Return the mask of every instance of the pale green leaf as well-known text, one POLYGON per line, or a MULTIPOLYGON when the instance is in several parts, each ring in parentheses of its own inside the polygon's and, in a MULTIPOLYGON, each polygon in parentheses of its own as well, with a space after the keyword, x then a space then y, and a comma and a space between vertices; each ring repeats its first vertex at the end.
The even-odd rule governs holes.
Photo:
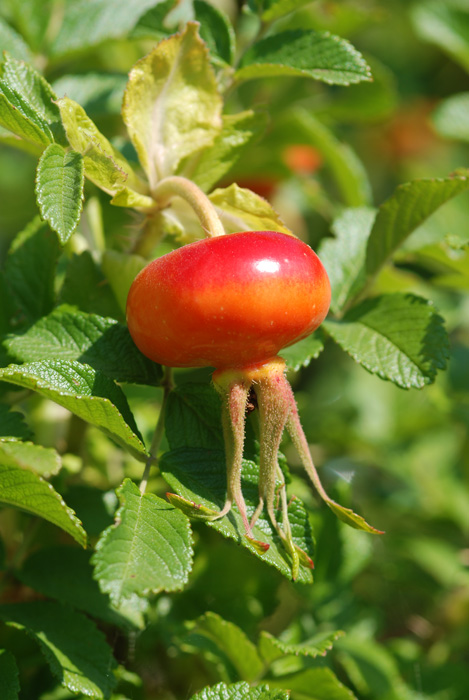
POLYGON ((298 672, 273 678, 266 679, 270 686, 276 688, 283 688, 287 687, 290 691, 291 700, 356 700, 355 695, 339 681, 331 669, 325 668, 308 668, 298 672))
POLYGON ((150 54, 139 61, 130 72, 129 80, 124 96, 123 117, 142 165, 147 174, 151 189, 161 178, 176 173, 181 160, 210 145, 221 128, 221 114, 222 102, 217 87, 214 73, 210 65, 207 49, 198 35, 198 25, 189 22, 184 31, 160 42, 150 54))
POLYGON ((0 697, 4 700, 18 700, 20 688, 18 677, 18 671, 15 659, 11 652, 2 649, 0 652, 0 697))
POLYGON ((331 310, 337 314, 362 288, 366 281, 366 272, 365 265, 367 241, 371 231, 376 214, 375 210, 365 207, 345 209, 333 222, 332 230, 336 237, 323 239, 319 248, 318 254, 327 272, 331 285, 331 310))
POLYGON ((58 99, 58 104, 68 140, 73 149, 84 156, 84 163, 85 175, 100 188, 110 194, 114 194, 128 185, 139 190, 140 184, 131 166, 121 153, 117 150, 99 130, 80 105, 67 97, 58 99))
POLYGON ((103 254, 102 269, 113 291, 121 310, 125 315, 127 297, 132 283, 136 276, 145 266, 147 262, 143 257, 115 251, 108 250, 103 254))
POLYGON ((464 92, 452 96, 442 101, 432 115, 433 124, 436 130, 441 136, 445 138, 469 142, 469 92, 464 92))
POLYGON ((341 637, 345 634, 342 630, 331 632, 325 632, 316 634, 310 639, 298 644, 286 643, 266 631, 261 631, 259 638, 258 645, 259 652, 265 662, 270 664, 278 659, 288 655, 305 656, 315 658, 319 656, 325 656, 327 652, 332 649, 334 641, 341 637))
POLYGON ((270 690, 268 685, 254 686, 250 686, 245 680, 234 684, 227 685, 223 682, 213 686, 205 688, 194 696, 189 700, 288 700, 289 696, 288 690, 270 690))
POLYGON ((255 43, 243 56, 239 68, 235 74, 235 79, 239 82, 252 79, 279 76, 300 76, 307 77, 331 84, 347 85, 365 80, 371 80, 371 71, 361 55, 348 41, 325 32, 317 32, 309 30, 292 30, 269 36, 255 43))
POLYGON ((0 79, 0 125, 20 138, 37 145, 42 146, 48 145, 53 139, 49 128, 46 122, 39 117, 29 106, 22 97, 2 85, 2 81, 0 79))
POLYGON ((399 186, 391 197, 380 206, 368 241, 366 257, 366 267, 369 275, 375 274, 407 237, 444 203, 469 188, 469 178, 466 171, 461 171, 452 176, 442 179, 415 180, 399 186))
POLYGON ((93 698, 105 700, 109 698, 116 681, 113 672, 116 662, 102 632, 85 616, 59 603, 44 601, 4 605, 0 606, 0 619, 13 626, 25 630, 38 644, 52 672, 60 681, 62 685, 75 693, 82 693, 93 698))
POLYGON ((89 116, 103 116, 120 113, 123 95, 128 76, 120 73, 104 73, 88 72, 84 74, 68 74, 61 77, 53 83, 53 88, 59 99, 66 96, 82 106, 89 116))
POLYGON ((212 612, 207 612, 196 620, 187 624, 188 632, 181 642, 183 650, 193 653, 199 651, 209 659, 215 657, 218 662, 225 666, 228 675, 251 681, 262 675, 263 663, 254 644, 249 639, 240 627, 212 612))
POLYGON ((436 312, 432 304, 425 299, 409 294, 390 294, 370 299, 360 304, 347 313, 342 321, 325 321, 323 326, 336 342, 358 362, 369 371, 404 388, 420 388, 434 381, 438 369, 445 369, 449 349, 447 335, 443 325, 443 320, 436 312))
POLYGON ((137 486, 129 479, 125 479, 117 492, 119 497, 120 505, 115 521, 102 535, 97 545, 93 560, 95 569, 94 576, 99 583, 102 591, 108 593, 113 604, 118 608, 134 596, 144 597, 151 593, 181 590, 187 582, 189 573, 192 567, 192 548, 191 533, 189 521, 178 509, 151 493, 142 494, 137 486))
POLYGON ((262 20, 265 22, 271 22, 290 13, 299 9, 303 6, 311 3, 311 0, 265 0, 262 4, 262 20))
POLYGON ((136 208, 135 209, 144 212, 155 208, 155 202, 151 197, 139 193, 129 188, 124 187, 116 192, 111 201, 111 204, 115 206, 136 208))
POLYGON ((295 344, 281 350, 278 354, 286 361, 288 369, 297 371, 302 367, 306 367, 310 364, 311 360, 317 358, 324 348, 324 344, 320 334, 316 333, 311 335, 295 344))
POLYGON ((136 459, 145 460, 147 455, 125 397, 121 389, 110 379, 102 373, 76 361, 50 360, 18 366, 12 365, 0 370, 0 379, 37 392, 63 406, 84 420, 99 428, 115 441, 130 452, 136 459))
POLYGON ((435 44, 469 72, 469 13, 467 7, 453 0, 425 0, 414 5, 411 9, 411 17, 416 30, 420 37, 427 41, 435 44))
POLYGON ((17 467, 30 470, 47 478, 58 473, 60 471, 62 464, 60 456, 54 448, 48 448, 29 442, 22 442, 15 440, 0 440, 0 463, 5 466, 12 467, 17 467))
POLYGON ((50 144, 43 153, 38 164, 36 179, 36 194, 42 218, 47 221, 52 229, 57 232, 62 245, 66 243, 77 227, 82 209, 84 181, 83 158, 80 154, 73 151, 67 153, 59 144, 50 144))
POLYGON ((19 411, 11 411, 6 404, 0 403, 0 438, 5 438, 11 440, 23 440, 31 437, 32 433, 30 429, 24 421, 24 417, 19 411))
MULTIPOLYGON (((216 449, 182 448, 169 451, 161 457, 160 466, 161 472, 173 491, 186 500, 214 511, 219 512, 225 502, 226 490, 226 472, 224 451, 216 449)), ((265 512, 261 514, 253 530, 255 539, 271 545, 266 552, 261 553, 251 541, 244 536, 244 525, 238 510, 234 506, 229 515, 219 520, 206 522, 208 526, 218 531, 225 537, 232 539, 266 563, 274 567, 288 579, 292 579, 292 564, 289 556, 265 512)), ((301 501, 297 498, 290 502, 288 511, 294 543, 311 557, 313 549, 311 528, 307 514, 301 501)), ((257 466, 253 461, 243 460, 242 490, 246 501, 248 517, 252 517, 259 499, 258 491, 259 471, 257 466)), ((301 565, 297 582, 309 583, 312 579, 311 570, 301 565)), ((281 514, 277 516, 281 524, 281 514)))
POLYGON ((110 39, 124 38, 142 16, 149 8, 158 3, 158 0, 134 0, 130 3, 126 0, 80 0, 66 3, 64 17, 59 31, 51 48, 51 55, 56 56, 62 56, 77 51, 81 51, 110 39))
POLYGON ((132 382, 146 384, 157 384, 161 378, 161 371, 159 366, 147 359, 139 352, 131 338, 127 328, 113 319, 101 317, 97 315, 58 309, 48 316, 41 319, 23 334, 9 336, 4 343, 10 355, 20 362, 32 362, 50 359, 78 360, 100 371, 119 382, 132 382))
POLYGON ((269 202, 248 189, 241 188, 234 183, 227 188, 215 190, 209 197, 210 201, 214 204, 227 233, 253 230, 276 231, 291 234, 290 230, 284 224, 269 202))
POLYGON ((31 53, 28 46, 23 39, 5 20, 0 17, 0 56, 2 56, 4 51, 6 51, 12 56, 17 59, 27 61, 31 61, 31 53))
POLYGON ((257 113, 250 110, 233 115, 224 116, 222 130, 216 137, 212 146, 202 152, 201 156, 197 159, 195 169, 191 170, 189 162, 189 176, 203 191, 208 192, 223 177, 227 174, 245 151, 263 132, 267 123, 267 116, 263 113, 257 113))
POLYGON ((43 478, 29 470, 16 466, 5 464, 0 456, 0 504, 7 506, 14 507, 49 521, 69 534, 82 546, 86 546, 86 534, 80 522, 73 511, 67 506, 58 492, 43 478))

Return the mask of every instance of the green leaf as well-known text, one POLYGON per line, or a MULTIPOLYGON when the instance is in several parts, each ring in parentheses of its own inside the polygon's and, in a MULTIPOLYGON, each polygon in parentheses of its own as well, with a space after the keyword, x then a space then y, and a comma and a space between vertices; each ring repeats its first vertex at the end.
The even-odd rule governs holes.
POLYGON ((118 611, 112 608, 108 596, 101 592, 98 584, 92 577, 93 570, 90 562, 91 552, 68 546, 60 545, 54 547, 42 548, 30 555, 16 575, 22 583, 43 595, 76 608, 94 617, 110 624, 125 627, 132 626, 133 620, 126 616, 124 611, 118 611))
POLYGON ((175 8, 174 0, 161 0, 155 6, 149 9, 146 13, 142 15, 137 23, 130 33, 130 38, 135 39, 153 39, 159 41, 169 36, 173 32, 169 25, 169 20, 172 18, 167 15, 175 8))
POLYGON ((149 196, 140 194, 129 188, 122 188, 114 195, 110 203, 115 206, 135 208, 139 211, 144 212, 155 208, 155 201, 149 196))
POLYGON ((469 72, 469 14, 467 10, 467 5, 450 0, 443 2, 439 0, 426 0, 414 5, 411 9, 411 17, 416 30, 420 37, 427 41, 435 44, 456 61, 460 63, 465 70, 469 72))
POLYGON ((318 332, 280 351, 280 356, 286 361, 288 369, 297 371, 302 367, 306 367, 310 364, 311 360, 317 358, 324 348, 323 340, 319 332, 318 332))
POLYGON ((54 57, 63 56, 76 51, 82 51, 110 39, 124 38, 146 11, 158 2, 158 0, 133 0, 131 4, 126 0, 79 0, 65 4, 63 22, 51 48, 51 53, 54 57))
POLYGON ((60 249, 57 237, 38 216, 15 238, 10 248, 5 264, 5 278, 7 285, 14 297, 14 302, 19 308, 20 316, 16 319, 15 325, 33 322, 44 315, 50 312, 55 302, 54 284, 56 267, 60 249))
POLYGON ((70 535, 82 546, 86 546, 86 534, 80 522, 71 509, 67 506, 58 492, 47 482, 38 475, 30 471, 17 466, 5 464, 0 457, 0 503, 7 506, 18 508, 31 514, 45 519, 62 529, 70 535))
POLYGON ((327 652, 332 649, 334 642, 345 634, 342 630, 331 632, 327 632, 319 633, 307 641, 297 644, 285 643, 266 631, 261 631, 258 643, 259 652, 264 661, 270 664, 278 659, 288 655, 305 656, 315 658, 318 656, 325 656, 327 652))
POLYGON ((139 352, 130 336, 127 327, 112 319, 86 313, 65 311, 59 308, 46 317, 41 319, 21 335, 10 336, 4 343, 10 354, 17 360, 23 362, 31 362, 50 359, 77 360, 98 370, 119 382, 130 382, 154 385, 158 384, 162 376, 160 367, 146 358, 139 352))
POLYGON ((62 245, 67 242, 77 227, 80 217, 83 201, 84 175, 83 158, 78 152, 66 152, 59 144, 50 144, 45 150, 39 160, 36 179, 36 194, 42 218, 47 221, 52 229, 57 232, 62 245))
POLYGON ((18 670, 14 656, 8 651, 4 650, 0 650, 0 697, 4 700, 18 700, 20 688, 18 678, 18 670))
POLYGON ((344 210, 333 223, 332 230, 335 235, 335 239, 325 238, 321 243, 318 254, 327 271, 331 285, 332 296, 331 301, 331 310, 335 313, 340 312, 346 305, 363 287, 366 281, 366 271, 365 266, 367 242, 376 216, 375 210, 365 207, 344 210))
POLYGON ((102 591, 109 594, 112 602, 118 608, 135 596, 146 597, 150 593, 181 590, 188 581, 188 575, 192 567, 192 548, 191 533, 189 521, 178 509, 151 493, 142 494, 134 483, 129 479, 125 479, 117 492, 120 504, 115 521, 103 534, 97 545, 93 560, 95 568, 94 576, 98 581, 102 591))
POLYGON ((123 117, 152 189, 161 178, 176 173, 181 160, 212 144, 221 127, 221 115, 222 101, 217 88, 215 76, 209 62, 208 51, 197 33, 198 25, 189 22, 184 31, 160 42, 149 55, 137 62, 129 75, 129 81, 124 95, 123 117))
POLYGON ((430 302, 425 299, 409 294, 389 294, 367 300, 355 307, 345 315, 343 321, 326 321, 323 326, 336 342, 358 362, 369 371, 406 389, 413 387, 420 388, 434 381, 437 370, 445 368, 449 349, 447 335, 443 325, 443 319, 438 315, 430 302))
MULTIPOLYGON (((160 462, 161 473, 170 486, 180 497, 218 512, 224 504, 226 492, 226 472, 224 452, 216 449, 186 448, 178 448, 164 454, 160 462)), ((225 537, 232 539, 268 564, 274 567, 288 579, 292 579, 291 562, 289 557, 265 512, 261 514, 253 530, 256 539, 269 544, 270 548, 263 554, 244 536, 244 526, 237 508, 233 508, 229 515, 220 520, 206 522, 208 526, 215 529, 225 537)), ((296 498, 291 501, 288 510, 294 543, 312 557, 313 543, 311 529, 307 514, 301 501, 296 498)), ((243 468, 242 489, 246 501, 248 516, 251 517, 258 503, 258 489, 259 473, 257 465, 253 462, 244 459, 243 468)), ((301 566, 297 581, 305 583, 312 582, 311 569, 301 566)))
POLYGON ((73 149, 83 156, 85 176, 99 187, 109 194, 114 194, 127 185, 138 190, 141 186, 131 166, 121 153, 117 150, 99 130, 80 105, 67 97, 62 97, 57 102, 68 140, 73 149))
POLYGON ((271 22, 290 13, 299 9, 303 6, 310 3, 312 0, 264 0, 260 3, 262 6, 262 20, 265 22, 271 22))
POLYGON ((141 256, 128 254, 110 250, 104 252, 102 263, 102 269, 109 283, 122 312, 125 314, 127 297, 132 283, 136 276, 147 265, 147 260, 141 256))
POLYGON ((368 241, 366 259, 366 267, 369 275, 375 274, 378 270, 413 231, 444 203, 469 188, 469 178, 466 171, 447 178, 441 179, 415 180, 398 187, 395 192, 379 209, 368 241))
POLYGON ((61 469, 62 463, 60 456, 53 448, 48 448, 28 442, 0 440, 0 463, 9 467, 17 467, 30 470, 47 478, 58 473, 61 469))
POLYGON ((364 639, 356 634, 345 637, 337 643, 338 653, 341 664, 350 678, 354 686, 361 695, 380 697, 400 698, 409 697, 411 692, 400 676, 398 667, 394 657, 385 647, 370 639, 364 639))
POLYGON ((0 402, 0 438, 4 438, 18 440, 23 440, 31 437, 32 434, 30 429, 24 421, 24 418, 22 414, 16 411, 10 411, 8 406, 0 402))
POLYGON ((63 76, 53 83, 53 88, 59 99, 66 96, 83 107, 87 114, 91 116, 103 116, 120 113, 125 86, 127 82, 127 76, 119 73, 104 73, 88 72, 84 74, 71 74, 63 76))
POLYGON ((20 138, 43 147, 47 145, 53 140, 52 135, 46 122, 39 117, 31 108, 21 95, 12 91, 0 81, 0 125, 20 138))
POLYGON ((82 311, 115 318, 123 317, 111 288, 89 251, 85 251, 78 255, 73 255, 68 265, 64 282, 60 294, 60 298, 63 303, 75 306, 82 311))
POLYGON ((210 191, 217 182, 227 174, 245 151, 264 131, 267 124, 267 116, 263 113, 257 113, 250 110, 234 115, 223 116, 223 129, 216 137, 212 146, 204 150, 196 162, 196 169, 189 172, 190 178, 205 192, 210 191))
POLYGON ((200 652, 209 659, 214 658, 226 668, 227 673, 230 678, 240 678, 251 682, 262 675, 263 663, 255 646, 238 626, 226 620, 212 612, 207 612, 196 620, 186 624, 188 632, 182 641, 182 649, 191 653, 200 652))
POLYGON ((13 57, 20 60, 29 61, 31 60, 31 53, 29 48, 23 39, 5 20, 0 17, 0 56, 2 56, 4 51, 6 51, 13 57))
POLYGON ((292 233, 285 225, 268 201, 248 189, 241 188, 235 183, 224 189, 218 188, 210 195, 209 199, 215 206, 227 233, 251 230, 272 230, 290 234, 292 233))
POLYGON ((215 6, 204 0, 194 0, 194 8, 195 20, 200 23, 200 35, 210 50, 212 57, 216 56, 224 62, 228 64, 232 64, 235 56, 235 33, 232 25, 227 15, 221 10, 215 6))
POLYGON ((97 427, 132 454, 137 460, 146 460, 147 454, 139 433, 123 392, 112 380, 88 366, 75 361, 57 360, 50 360, 18 366, 12 365, 0 370, 0 379, 33 390, 63 406, 84 420, 97 427))
POLYGON ((347 85, 365 80, 371 80, 371 72, 361 54, 347 41, 326 32, 317 32, 309 30, 292 30, 269 36, 254 44, 243 56, 239 68, 235 74, 235 79, 239 82, 252 79, 279 76, 300 76, 312 78, 330 84, 347 85))
POLYGON ((468 118, 469 110, 469 92, 464 92, 452 96, 442 101, 433 113, 432 118, 433 125, 438 133, 445 138, 469 142, 469 122, 468 118))
POLYGON ((193 383, 186 383, 175 389, 169 394, 165 418, 165 427, 167 439, 172 449, 183 447, 198 447, 208 449, 214 448, 223 449, 223 435, 221 421, 221 402, 218 394, 211 384, 193 383))
POLYGON ((112 671, 116 664, 103 633, 86 616, 58 603, 42 601, 32 602, 4 605, 0 606, 0 619, 10 625, 26 631, 38 644, 52 672, 64 686, 75 693, 79 692, 97 699, 108 699, 116 682, 112 671))
POLYGON ((355 529, 370 533, 371 534, 385 534, 384 532, 372 526, 361 516, 356 513, 351 509, 347 508, 332 500, 328 499, 324 499, 329 508, 333 511, 337 518, 346 524, 355 529))
POLYGON ((189 700, 288 700, 290 693, 286 690, 270 690, 268 685, 264 685, 252 687, 246 682, 242 681, 234 684, 227 685, 224 683, 220 683, 214 686, 205 688, 194 696, 189 700))
POLYGON ((280 688, 288 687, 291 694, 291 700, 356 700, 354 694, 340 682, 330 668, 308 668, 295 673, 266 679, 270 686, 280 688))

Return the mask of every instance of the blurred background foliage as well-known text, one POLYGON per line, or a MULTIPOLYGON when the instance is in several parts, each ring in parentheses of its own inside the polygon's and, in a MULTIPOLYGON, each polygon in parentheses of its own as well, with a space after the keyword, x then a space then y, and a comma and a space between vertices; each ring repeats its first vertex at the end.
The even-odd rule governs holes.
MULTIPOLYGON (((217 663, 184 645, 183 622, 211 610, 238 624, 254 639, 262 628, 296 643, 318 626, 346 631, 328 658, 339 678, 364 700, 465 700, 469 695, 469 333, 468 194, 463 194, 442 208, 410 238, 395 265, 386 267, 377 281, 376 291, 413 291, 433 299, 446 320, 452 343, 449 369, 422 391, 406 391, 367 373, 333 345, 292 379, 306 433, 326 484, 344 504, 353 503, 387 534, 379 539, 346 528, 321 506, 295 472, 295 457, 288 443, 283 446, 292 466, 292 489, 310 506, 317 540, 315 583, 310 588, 293 584, 206 528, 196 524, 196 565, 188 586, 181 594, 157 597, 149 612, 152 623, 142 632, 112 638, 118 659, 134 671, 121 679, 122 692, 133 698, 183 698, 201 686, 221 680, 217 663)), ((345 206, 379 205, 399 184, 418 177, 440 177, 469 164, 469 3, 465 0, 315 0, 279 20, 283 29, 308 28, 326 30, 349 39, 365 56, 373 70, 374 82, 342 88, 299 79, 253 80, 230 92, 226 110, 234 113, 255 104, 269 113, 269 130, 237 165, 230 179, 269 198, 289 226, 315 248, 330 232, 331 223, 345 206), (364 173, 361 192, 352 191, 340 175, 344 165, 336 153, 364 173), (332 143, 329 154, 323 148, 324 133, 332 143), (314 119, 306 128, 299 113, 314 119), (347 143, 356 155, 336 147, 347 143)), ((79 100, 103 132, 132 159, 119 111, 127 72, 154 44, 159 32, 134 28, 127 37, 107 38, 104 42, 54 57, 46 50, 64 3, 47 0, 2 0, 0 11, 0 46, 40 68, 58 92, 79 100), (91 70, 96 76, 96 91, 79 79, 91 70), (43 23, 27 23, 27 13, 43 17, 43 23)), ((67 481, 68 503, 75 508, 90 532, 97 534, 112 521, 113 489, 125 475, 138 478, 141 469, 93 428, 86 430, 64 410, 35 397, 26 400, 40 445, 68 445, 60 478, 67 481), (103 489, 101 500, 86 485, 103 489)), ((0 257, 4 256, 10 241, 37 213, 34 192, 35 157, 0 143, 0 257)), ((111 207, 107 196, 87 182, 87 202, 79 231, 68 245, 67 254, 95 246, 90 223, 98 210, 108 247, 124 250, 138 222, 133 214, 111 207)), ((155 398, 148 388, 124 388, 146 438, 154 428, 155 398)), ((241 46, 249 44, 258 29, 256 17, 229 0, 212 2, 233 19, 241 46)), ((22 698, 37 698, 34 688, 49 686, 34 670, 35 652, 10 629, 9 649, 18 647, 31 663, 22 698)), ((0 514, 0 529, 5 542, 23 516, 6 510, 0 514)), ((208 379, 208 370, 178 372, 177 382, 208 379)), ((40 526, 44 543, 53 529, 43 522, 40 526)), ((69 695, 44 693, 41 700, 58 700, 69 695)), ((308 661, 290 657, 291 670, 308 661)), ((177 11, 189 11, 191 2, 181 2, 177 11)), ((11 600, 22 592, 6 591, 11 600)))

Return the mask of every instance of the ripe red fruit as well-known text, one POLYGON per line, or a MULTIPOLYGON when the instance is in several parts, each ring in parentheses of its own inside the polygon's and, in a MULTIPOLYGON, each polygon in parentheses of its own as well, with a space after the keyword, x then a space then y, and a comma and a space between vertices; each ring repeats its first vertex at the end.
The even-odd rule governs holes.
POLYGON ((238 233, 201 240, 178 249, 152 262, 140 272, 132 284, 127 301, 127 318, 129 330, 136 344, 143 353, 154 361, 173 367, 191 367, 212 366, 218 369, 247 367, 268 361, 282 349, 311 334, 325 318, 330 305, 330 284, 322 263, 310 247, 295 237, 272 231, 238 233))

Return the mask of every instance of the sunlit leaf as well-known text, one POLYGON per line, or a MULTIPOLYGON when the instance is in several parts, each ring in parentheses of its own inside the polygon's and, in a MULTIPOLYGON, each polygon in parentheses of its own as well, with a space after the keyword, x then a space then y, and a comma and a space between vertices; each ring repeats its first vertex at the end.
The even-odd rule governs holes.
POLYGON ((220 683, 214 686, 205 688, 197 694, 192 696, 190 700, 288 700, 290 693, 286 690, 270 690, 268 685, 253 686, 244 681, 232 684, 228 685, 224 683, 220 683))
POLYGON ((248 189, 242 188, 235 184, 231 184, 228 188, 215 190, 209 197, 211 201, 215 206, 227 233, 252 230, 272 230, 290 234, 291 232, 286 226, 268 201, 248 189))
POLYGON ((275 637, 270 633, 262 630, 259 637, 258 646, 259 652, 264 660, 270 664, 274 661, 285 656, 292 655, 299 656, 306 656, 314 658, 318 656, 325 656, 327 652, 332 649, 334 642, 345 634, 342 630, 319 633, 313 637, 302 643, 286 643, 275 637))

